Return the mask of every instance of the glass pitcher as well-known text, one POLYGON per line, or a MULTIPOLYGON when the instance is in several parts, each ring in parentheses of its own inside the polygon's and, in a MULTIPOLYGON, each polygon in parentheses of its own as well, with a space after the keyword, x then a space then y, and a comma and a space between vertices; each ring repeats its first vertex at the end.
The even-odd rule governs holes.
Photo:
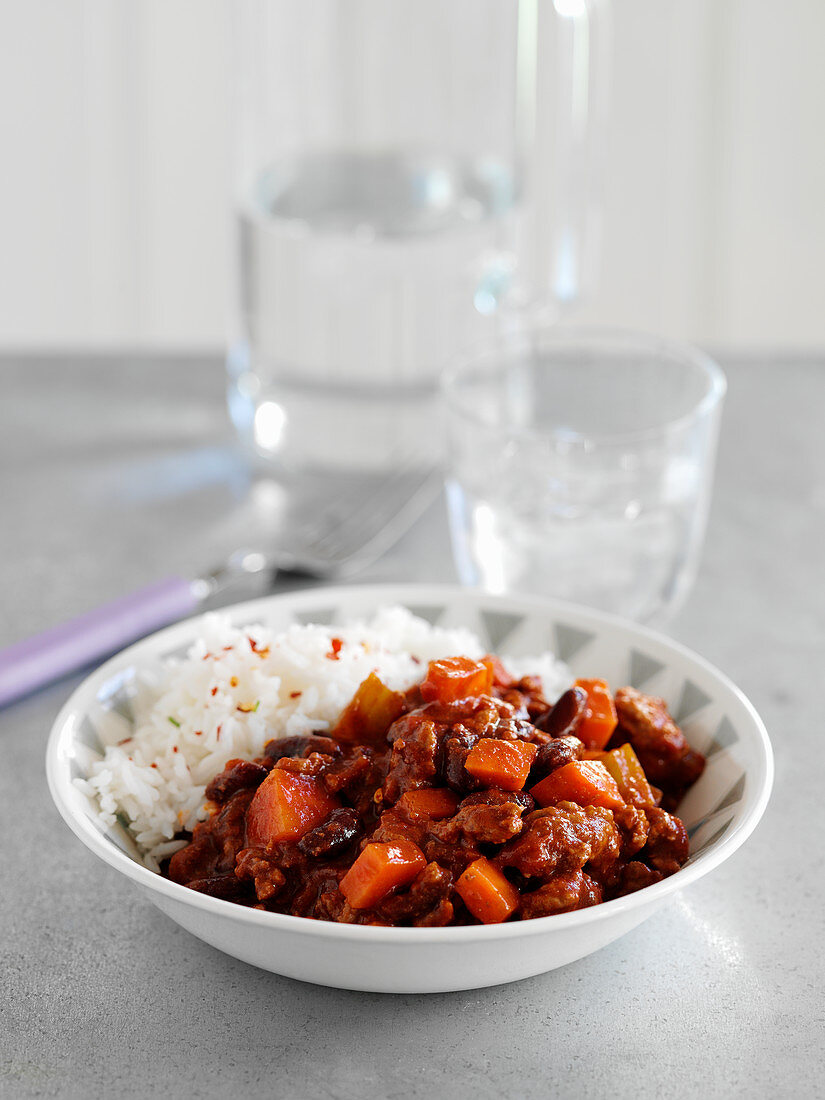
POLYGON ((380 469, 415 455, 424 463, 438 460, 441 440, 433 418, 439 376, 456 355, 493 339, 502 326, 538 312, 551 317, 578 299, 593 278, 597 248, 596 196, 605 101, 608 34, 606 0, 418 0, 414 5, 375 0, 243 0, 237 9, 235 127, 236 307, 229 359, 229 405, 234 422, 254 452, 281 470, 380 469))

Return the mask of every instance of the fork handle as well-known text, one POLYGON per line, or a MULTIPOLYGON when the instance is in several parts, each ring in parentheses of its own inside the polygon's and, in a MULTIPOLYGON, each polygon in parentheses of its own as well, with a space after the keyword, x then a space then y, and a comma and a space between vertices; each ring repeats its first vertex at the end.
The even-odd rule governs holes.
POLYGON ((0 650, 0 707, 10 703, 33 691, 106 656, 151 632, 190 614, 198 608, 200 600, 193 582, 180 577, 169 577, 95 609, 81 616, 0 650))

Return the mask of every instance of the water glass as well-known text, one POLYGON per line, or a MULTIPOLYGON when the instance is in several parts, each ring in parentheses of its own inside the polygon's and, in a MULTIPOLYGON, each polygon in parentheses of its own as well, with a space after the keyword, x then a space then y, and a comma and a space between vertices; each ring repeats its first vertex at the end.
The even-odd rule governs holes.
POLYGON ((607 0, 419 0, 414 5, 365 0, 246 0, 236 7, 234 203, 237 248, 232 349, 229 358, 229 406, 242 437, 276 469, 336 471, 345 466, 375 470, 414 448, 436 458, 440 439, 430 426, 441 372, 460 351, 495 330, 501 315, 562 306, 578 298, 592 274, 598 221, 591 217, 602 144, 607 46, 607 0))
POLYGON ((522 592, 561 597, 648 622, 663 622, 681 605, 695 578, 707 521, 721 409, 726 387, 722 371, 706 354, 688 346, 627 333, 570 331, 553 327, 513 333, 491 348, 459 363, 445 375, 444 389, 448 444, 448 494, 452 540, 461 580, 497 592, 522 592))

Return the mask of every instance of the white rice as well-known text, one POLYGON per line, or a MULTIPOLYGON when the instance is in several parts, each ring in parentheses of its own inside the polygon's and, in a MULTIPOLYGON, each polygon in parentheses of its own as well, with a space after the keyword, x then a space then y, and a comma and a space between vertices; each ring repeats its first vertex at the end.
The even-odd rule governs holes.
MULTIPOLYGON (((107 743, 103 758, 91 764, 88 778, 75 783, 98 803, 100 823, 109 828, 124 818, 145 864, 152 868, 184 843, 171 839, 182 829, 190 830, 205 817, 205 786, 231 759, 261 756, 265 743, 274 738, 330 729, 363 680, 374 670, 392 690, 404 690, 422 678, 429 660, 447 656, 481 657, 485 650, 476 636, 464 629, 439 629, 398 606, 380 610, 370 622, 341 627, 294 625, 279 635, 262 625, 237 629, 218 613, 205 618, 203 633, 183 659, 169 659, 153 674, 145 674, 134 705, 135 727, 117 718, 100 731, 107 743)), ((569 670, 549 654, 534 659, 504 662, 514 675, 540 674, 546 696, 552 700, 572 682, 569 670)))

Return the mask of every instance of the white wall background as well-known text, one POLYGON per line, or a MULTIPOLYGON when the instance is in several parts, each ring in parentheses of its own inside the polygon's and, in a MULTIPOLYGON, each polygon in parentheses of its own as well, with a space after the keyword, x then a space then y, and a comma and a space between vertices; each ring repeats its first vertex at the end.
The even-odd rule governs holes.
MULTIPOLYGON (((229 269, 227 134, 230 0, 0 0, 0 347, 113 347, 210 348, 223 344, 229 269)), ((585 319, 641 327, 673 335, 733 344, 798 347, 825 345, 825 2, 809 0, 614 0, 613 128, 604 197, 606 226, 600 291, 581 313, 585 319)))

